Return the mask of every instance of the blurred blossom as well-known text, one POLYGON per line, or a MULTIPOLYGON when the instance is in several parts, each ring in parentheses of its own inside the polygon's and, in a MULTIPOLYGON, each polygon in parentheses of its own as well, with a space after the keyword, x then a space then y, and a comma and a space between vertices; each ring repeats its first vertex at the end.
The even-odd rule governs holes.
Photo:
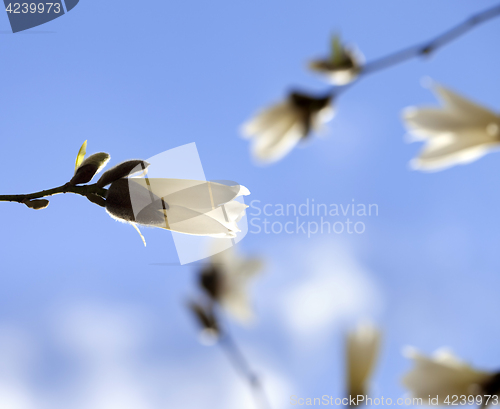
POLYGON ((190 302, 188 305, 189 308, 194 315, 202 329, 200 333, 200 342, 205 345, 213 345, 218 341, 220 333, 219 326, 217 319, 214 313, 212 304, 204 305, 200 303, 196 302, 190 302))
POLYGON ((332 84, 341 86, 349 83, 356 79, 361 70, 364 59, 362 55, 357 50, 346 48, 341 42, 339 36, 333 36, 331 51, 329 58, 310 61, 309 67, 311 70, 319 73, 327 78, 332 84))
POLYGON ((291 151, 300 140, 308 136, 313 130, 317 130, 325 123, 332 119, 334 115, 334 110, 331 104, 332 96, 317 97, 297 92, 292 92, 286 101, 272 106, 260 112, 252 119, 243 125, 242 132, 245 137, 252 139, 252 153, 257 160, 264 163, 271 163, 281 159, 291 151))
POLYGON ((251 194, 246 187, 237 184, 227 185, 222 183, 191 180, 158 178, 134 178, 124 177, 112 182, 109 188, 106 199, 106 211, 116 220, 148 226, 162 228, 180 233, 221 238, 228 238, 235 237, 240 230, 237 223, 245 214, 245 210, 248 206, 234 199, 241 196, 251 194))
POLYGON ((210 264, 200 272, 200 284, 202 288, 212 300, 220 304, 222 308, 238 320, 242 322, 247 322, 253 319, 254 315, 251 306, 248 295, 248 282, 261 272, 263 265, 262 261, 254 258, 242 258, 235 253, 233 247, 226 250, 215 255, 210 258, 210 264))
POLYGON ((362 324, 354 331, 348 334, 346 342, 347 377, 348 383, 347 388, 348 396, 367 395, 367 385, 374 368, 378 356, 380 343, 380 331, 372 325, 366 324, 362 324))
POLYGON ((476 104, 453 92, 439 85, 434 85, 434 92, 443 104, 443 108, 409 108, 404 111, 403 118, 408 130, 415 136, 415 140, 425 141, 426 144, 418 157, 412 161, 412 165, 415 169, 431 171, 439 170, 459 164, 466 164, 478 159, 490 151, 499 147, 500 139, 500 116, 486 108, 476 104))
POLYGON ((429 396, 434 397, 438 396, 439 404, 443 404, 447 396, 458 395, 458 396, 465 395, 492 394, 499 393, 498 376, 491 372, 481 371, 477 370, 455 357, 450 351, 442 349, 437 351, 433 357, 427 357, 421 354, 413 348, 409 347, 404 354, 414 362, 414 368, 403 377, 402 381, 403 385, 411 391, 413 397, 428 400, 429 396))

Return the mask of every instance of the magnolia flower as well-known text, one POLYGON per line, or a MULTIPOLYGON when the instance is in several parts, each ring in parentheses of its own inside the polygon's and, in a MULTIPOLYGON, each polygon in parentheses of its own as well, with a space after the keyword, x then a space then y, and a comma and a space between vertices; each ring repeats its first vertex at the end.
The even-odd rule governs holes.
POLYGON ((380 332, 374 327, 367 324, 359 325, 356 330, 348 334, 346 343, 347 373, 347 377, 348 383, 347 387, 349 396, 353 398, 359 395, 367 396, 367 383, 373 371, 379 351, 380 339, 380 332))
POLYGON ((279 160, 289 153, 299 141, 309 135, 312 130, 316 130, 333 118, 334 111, 331 105, 332 96, 316 97, 296 92, 292 92, 286 101, 275 105, 259 113, 242 127, 242 132, 246 138, 252 138, 253 145, 252 150, 254 156, 258 161, 270 163, 279 160))
POLYGON ((245 214, 245 210, 248 206, 234 199, 240 196, 251 194, 246 188, 237 184, 227 185, 222 183, 191 180, 158 178, 140 178, 124 177, 111 182, 106 198, 106 211, 116 220, 153 227, 158 227, 181 233, 222 238, 234 238, 239 230, 237 223, 245 214))
POLYGON ((262 269, 262 262, 257 259, 247 259, 237 256, 232 247, 211 257, 209 265, 201 271, 200 278, 200 283, 202 288, 212 300, 216 302, 230 314, 235 318, 242 322, 248 322, 254 317, 247 292, 247 288, 249 281, 255 277, 262 269))
POLYGON ((402 381, 403 385, 411 391, 413 397, 428 400, 429 396, 432 398, 438 397, 439 404, 443 404, 447 396, 458 395, 456 396, 466 395, 464 396, 483 394, 496 394, 500 391, 498 380, 498 376, 491 372, 481 371, 475 369, 457 358, 450 352, 446 350, 437 350, 433 357, 427 357, 410 347, 405 351, 405 355, 414 361, 414 368, 403 377, 402 381))
POLYGON ((332 84, 341 86, 349 83, 356 79, 361 70, 364 59, 362 55, 357 50, 346 48, 341 42, 339 36, 333 36, 331 54, 328 59, 322 59, 311 61, 308 66, 311 70, 319 73, 326 77, 332 84))
POLYGON ((403 116, 404 121, 411 134, 416 136, 415 140, 423 140, 426 144, 418 157, 412 161, 412 166, 417 169, 424 170, 440 170, 458 164, 465 164, 478 159, 490 151, 499 147, 500 139, 500 116, 486 108, 478 105, 441 86, 435 85, 434 91, 443 104, 443 108, 409 108, 404 111, 403 116))

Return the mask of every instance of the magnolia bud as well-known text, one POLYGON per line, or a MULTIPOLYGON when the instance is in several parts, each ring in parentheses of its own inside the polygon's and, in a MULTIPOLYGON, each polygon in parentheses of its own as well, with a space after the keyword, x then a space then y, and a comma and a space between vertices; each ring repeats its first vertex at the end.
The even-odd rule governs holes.
POLYGON ((106 203, 105 199, 100 196, 95 194, 90 193, 86 195, 87 199, 93 203, 98 205, 102 207, 106 207, 106 203))
POLYGON ((147 189, 130 179, 119 179, 110 184, 106 198, 106 211, 114 218, 121 221, 136 223, 153 226, 163 226, 165 223, 165 216, 163 212, 163 207, 162 200, 147 189), (134 200, 132 202, 132 195, 134 200))
POLYGON ((203 344, 208 345, 212 345, 216 343, 220 336, 220 328, 216 317, 214 313, 212 308, 208 307, 204 307, 196 302, 190 302, 188 306, 192 313, 193 313, 202 329, 200 336, 200 340, 203 344))
POLYGON ((330 57, 326 59, 315 60, 310 63, 309 67, 310 69, 326 76, 332 84, 341 86, 349 83, 356 79, 361 70, 364 58, 359 52, 353 49, 346 48, 342 43, 339 36, 334 36, 332 40, 332 48, 330 57))
POLYGON ((45 199, 41 199, 39 200, 28 200, 23 202, 26 206, 32 209, 37 210, 43 209, 47 207, 49 205, 49 201, 45 199))
POLYGON ((222 288, 222 280, 223 278, 218 268, 214 265, 210 265, 203 269, 199 277, 199 283, 202 288, 213 300, 218 301, 220 298, 222 288))
POLYGON ((77 168, 73 177, 68 184, 73 185, 82 184, 90 182, 96 173, 97 174, 107 164, 110 159, 110 155, 103 152, 102 152, 91 155, 83 161, 79 167, 77 168))
POLYGON ((117 180, 128 176, 133 173, 144 171, 150 164, 142 160, 130 160, 121 163, 103 173, 97 183, 97 187, 103 187, 112 183, 117 180))
POLYGON ((302 115, 302 124, 304 128, 304 135, 308 136, 313 125, 313 118, 319 113, 327 108, 332 103, 332 96, 330 95, 316 97, 302 92, 292 91, 289 95, 289 100, 292 105, 302 115))

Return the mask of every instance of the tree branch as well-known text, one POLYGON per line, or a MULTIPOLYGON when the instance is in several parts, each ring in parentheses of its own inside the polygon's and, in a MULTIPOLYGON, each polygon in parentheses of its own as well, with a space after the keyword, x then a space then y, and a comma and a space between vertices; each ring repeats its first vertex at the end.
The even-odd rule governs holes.
POLYGON ((103 198, 107 197, 106 196, 107 190, 99 187, 95 184, 90 185, 76 186, 65 184, 65 185, 51 189, 33 193, 29 194, 0 195, 0 201, 5 201, 23 203, 30 200, 42 198, 59 194, 72 193, 84 196, 91 195, 97 195, 103 198))
POLYGON ((477 26, 496 17, 500 16, 500 4, 472 16, 465 21, 450 29, 428 42, 421 44, 409 47, 389 55, 365 64, 361 70, 360 75, 366 75, 392 66, 403 62, 409 59, 420 56, 427 55, 433 52, 461 36, 477 26))
POLYGON ((257 407, 265 409, 270 409, 271 407, 266 394, 263 388, 259 378, 252 370, 237 344, 228 332, 224 331, 221 335, 221 337, 218 343, 224 351, 235 368, 249 384, 252 390, 257 407))

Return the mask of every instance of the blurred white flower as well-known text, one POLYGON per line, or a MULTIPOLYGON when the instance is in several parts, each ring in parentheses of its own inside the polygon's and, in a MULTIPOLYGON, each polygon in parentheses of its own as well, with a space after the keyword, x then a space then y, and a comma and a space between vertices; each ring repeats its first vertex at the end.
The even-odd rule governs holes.
POLYGON ((207 346, 216 344, 220 336, 220 330, 218 321, 213 308, 213 304, 203 304, 195 301, 191 301, 187 304, 189 309, 196 319, 201 329, 199 336, 200 343, 207 346))
POLYGON ((346 342, 346 365, 347 363, 348 396, 354 397, 360 395, 367 396, 368 382, 372 373, 378 356, 381 336, 380 331, 370 324, 360 324, 356 330, 348 334, 346 342))
POLYGON ((434 91, 443 104, 443 108, 407 108, 403 113, 403 119, 410 133, 416 136, 415 140, 425 141, 426 144, 418 157, 412 161, 412 166, 416 169, 429 171, 442 169, 459 164, 466 164, 478 159, 490 151, 499 147, 500 139, 500 116, 486 108, 476 104, 441 86, 435 84, 434 91))
POLYGON ((224 238, 235 237, 240 230, 237 223, 245 214, 245 210, 248 206, 234 199, 240 196, 251 194, 246 187, 237 184, 227 185, 222 183, 179 179, 153 178, 132 178, 126 177, 111 182, 106 198, 106 211, 114 218, 118 220, 153 227, 157 227, 186 234, 224 238))
POLYGON ((331 53, 328 59, 322 59, 314 60, 309 63, 309 67, 311 70, 319 73, 326 77, 330 83, 341 86, 349 83, 356 79, 361 70, 361 67, 364 61, 364 58, 361 53, 356 50, 345 47, 341 42, 339 36, 334 36, 332 40, 332 46, 331 53))
POLYGON ((316 97, 296 92, 292 92, 286 101, 272 106, 259 113, 242 127, 242 132, 245 137, 252 139, 252 154, 259 162, 268 163, 278 161, 288 154, 299 141, 309 135, 312 130, 317 130, 325 123, 333 118, 334 110, 331 104, 332 97, 328 95, 324 97, 316 97))
POLYGON ((235 318, 242 322, 247 322, 253 319, 254 316, 248 294, 248 282, 261 272, 263 265, 261 260, 254 258, 243 258, 236 254, 232 247, 215 255, 210 258, 210 264, 201 272, 200 281, 202 287, 212 300, 216 301, 224 309, 235 318))
POLYGON ((458 395, 476 395, 484 393, 492 386, 491 381, 495 378, 493 373, 477 370, 455 357, 450 351, 442 349, 437 351, 432 358, 427 357, 421 354, 413 348, 409 347, 404 351, 404 355, 414 361, 414 368, 403 377, 402 382, 404 386, 410 390, 413 397, 427 400, 430 395, 433 399, 437 395, 439 400, 439 404, 443 404, 447 396, 458 395))

